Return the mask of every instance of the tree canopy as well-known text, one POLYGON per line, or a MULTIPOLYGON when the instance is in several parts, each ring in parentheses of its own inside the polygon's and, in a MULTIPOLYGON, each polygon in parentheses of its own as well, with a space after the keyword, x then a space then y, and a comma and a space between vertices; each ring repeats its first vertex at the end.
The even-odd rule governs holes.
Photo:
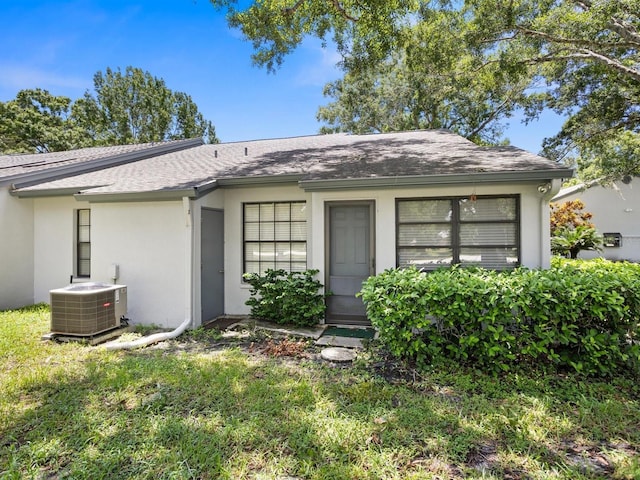
MULTIPOLYGON (((308 36, 315 36, 326 42, 331 40, 343 56, 344 79, 327 87, 329 96, 342 97, 344 90, 370 86, 372 76, 388 81, 391 77, 386 68, 407 60, 406 52, 416 45, 415 29, 438 21, 433 12, 457 11, 465 18, 464 44, 467 54, 482 61, 483 70, 511 77, 515 74, 528 75, 530 80, 522 104, 530 121, 543 110, 549 108, 566 117, 566 121, 558 133, 544 142, 546 156, 568 162, 577 161, 581 168, 592 175, 640 174, 640 0, 434 0, 423 2, 412 0, 324 0, 262 0, 241 8, 237 0, 211 0, 213 5, 228 11, 230 25, 239 28, 254 47, 253 59, 259 65, 274 69, 308 36)), ((341 124, 345 112, 322 110, 319 117, 341 124)), ((437 65, 441 55, 437 49, 426 50, 425 63, 437 65)), ((423 90, 431 92, 434 82, 425 82, 423 90)), ((443 31, 456 37, 460 30, 443 31)))
POLYGON ((0 103, 0 151, 4 153, 17 152, 44 152, 64 150, 88 146, 156 142, 176 139, 200 137, 213 144, 218 141, 213 124, 204 118, 188 93, 170 91, 163 80, 134 67, 127 67, 124 72, 107 68, 105 72, 97 72, 94 77, 94 94, 87 91, 84 96, 74 102, 69 97, 55 96, 45 90, 40 89, 19 91, 15 100, 0 103))
POLYGON ((90 137, 70 116, 72 102, 70 98, 62 96, 55 96, 46 90, 40 89, 29 89, 18 92, 16 98, 7 102, 0 102, 0 152, 6 153, 23 152, 44 152, 66 150, 90 145, 90 137))
POLYGON ((357 62, 346 62, 344 78, 326 85, 324 95, 335 99, 332 103, 319 109, 318 119, 329 124, 323 128, 323 132, 340 131, 362 133, 434 128, 446 128, 480 144, 503 143, 504 119, 512 115, 515 108, 526 103, 525 91, 531 80, 528 69, 503 72, 498 62, 487 63, 487 57, 474 52, 468 41, 472 25, 460 11, 439 10, 423 13, 430 18, 405 29, 405 48, 390 54, 389 58, 371 66, 357 66, 357 62))

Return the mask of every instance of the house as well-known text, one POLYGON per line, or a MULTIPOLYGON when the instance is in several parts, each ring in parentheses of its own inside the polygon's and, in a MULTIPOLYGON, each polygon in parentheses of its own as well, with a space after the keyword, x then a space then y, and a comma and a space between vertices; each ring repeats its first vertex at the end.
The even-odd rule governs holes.
POLYGON ((0 169, 0 229, 12 232, 1 240, 0 308, 48 300, 48 290, 78 281, 116 282, 128 286, 129 317, 135 322, 174 327, 191 317, 193 327, 222 314, 246 314, 249 289, 241 275, 276 267, 294 271, 317 268, 321 280, 333 294, 328 301, 327 322, 365 322, 363 303, 354 296, 365 277, 393 267, 413 265, 430 270, 451 263, 474 264, 500 269, 521 265, 534 268, 549 266, 549 200, 573 171, 543 158, 512 147, 481 147, 449 131, 433 130, 369 135, 335 134, 208 145, 190 141, 136 147, 126 154, 104 147, 98 159, 90 158, 89 149, 53 154, 0 158, 0 167, 24 163, 23 170, 0 169), (25 166, 36 161, 68 170, 25 166))
POLYGON ((640 177, 624 177, 621 181, 608 185, 604 185, 597 181, 585 183, 561 189, 551 201, 561 203, 572 200, 581 200, 585 206, 585 211, 593 214, 591 221, 595 226, 597 231, 604 236, 604 246, 602 252, 590 251, 580 251, 580 258, 589 258, 602 257, 612 260, 625 260, 640 262, 640 177))

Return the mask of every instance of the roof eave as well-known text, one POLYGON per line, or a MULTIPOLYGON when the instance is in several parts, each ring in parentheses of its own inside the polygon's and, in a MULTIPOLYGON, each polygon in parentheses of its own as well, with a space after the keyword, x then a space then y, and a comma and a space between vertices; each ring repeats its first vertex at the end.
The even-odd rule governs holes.
POLYGON ((281 184, 297 184, 303 178, 303 174, 295 173, 297 174, 265 175, 258 175, 243 177, 235 177, 219 178, 217 181, 218 186, 223 187, 263 186, 269 186, 281 184))
POLYGON ((213 181, 196 186, 185 188, 129 192, 93 192, 89 190, 85 192, 79 192, 74 195, 75 199, 79 201, 87 201, 91 203, 137 202, 142 201, 168 201, 179 200, 185 197, 192 199, 198 199, 219 187, 217 180, 213 181))
POLYGON ((455 174, 428 175, 362 178, 346 179, 319 179, 302 180, 298 183, 306 191, 354 189, 375 188, 418 187, 438 185, 476 184, 480 182, 495 183, 504 183, 515 182, 524 183, 546 181, 569 178, 573 176, 573 169, 551 169, 547 170, 536 170, 524 172, 490 172, 455 174))
POLYGON ((93 193, 89 192, 83 193, 75 193, 74 198, 78 201, 86 201, 90 203, 117 203, 130 202, 153 201, 172 201, 179 200, 185 197, 194 199, 198 197, 198 191, 195 187, 192 188, 168 190, 133 192, 115 192, 93 193))
POLYGON ((82 187, 74 186, 76 187, 59 188, 35 190, 20 190, 12 189, 9 191, 11 195, 20 198, 42 198, 51 197, 72 196, 80 193, 83 189, 90 188, 96 188, 95 186, 89 187, 82 187))

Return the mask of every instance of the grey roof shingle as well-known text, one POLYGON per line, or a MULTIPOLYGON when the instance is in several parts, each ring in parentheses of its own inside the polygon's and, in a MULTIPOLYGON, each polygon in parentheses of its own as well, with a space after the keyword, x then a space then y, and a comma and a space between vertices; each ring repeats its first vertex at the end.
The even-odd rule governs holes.
POLYGON ((66 151, 32 154, 18 154, 0 155, 0 181, 5 180, 27 177, 36 173, 46 175, 46 173, 64 169, 70 170, 74 169, 79 170, 93 163, 110 159, 121 159, 126 156, 132 160, 145 157, 145 152, 169 151, 193 146, 195 142, 202 144, 201 139, 188 139, 163 142, 153 142, 136 144, 86 148, 66 151))
POLYGON ((382 134, 360 135, 336 134, 241 142, 199 146, 114 167, 23 188, 21 191, 75 188, 92 193, 126 193, 168 191, 199 187, 227 179, 297 175, 303 181, 449 175, 469 175, 484 173, 550 171, 557 177, 567 176, 568 170, 555 162, 513 147, 480 147, 460 136, 444 130, 429 130, 382 134))

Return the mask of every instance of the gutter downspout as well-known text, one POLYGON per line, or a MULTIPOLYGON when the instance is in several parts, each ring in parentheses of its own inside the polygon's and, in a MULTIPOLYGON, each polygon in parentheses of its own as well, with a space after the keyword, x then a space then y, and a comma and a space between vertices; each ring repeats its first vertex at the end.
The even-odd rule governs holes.
POLYGON ((144 337, 133 341, 125 342, 121 342, 115 341, 106 343, 101 347, 107 350, 126 350, 144 347, 163 341, 175 338, 182 334, 192 323, 192 294, 193 290, 192 275, 193 244, 192 225, 192 216, 191 205, 189 197, 182 197, 185 217, 185 295, 184 299, 185 303, 185 319, 181 325, 172 331, 159 333, 144 337))
MULTIPOLYGON (((549 187, 541 194, 541 205, 540 218, 541 222, 540 229, 540 268, 549 268, 551 254, 550 250, 550 213, 549 202, 560 190, 562 186, 562 180, 555 178, 545 185, 549 187), (549 248, 545 249, 543 245, 548 245, 549 248)), ((540 192, 542 185, 538 187, 540 192)))

